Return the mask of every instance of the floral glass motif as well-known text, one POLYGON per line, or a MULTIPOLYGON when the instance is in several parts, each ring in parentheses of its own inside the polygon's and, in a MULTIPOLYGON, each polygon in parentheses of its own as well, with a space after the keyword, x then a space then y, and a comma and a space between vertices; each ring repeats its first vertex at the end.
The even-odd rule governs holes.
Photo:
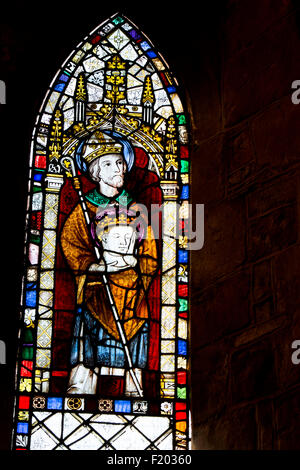
POLYGON ((79 449, 102 450, 183 450, 189 448, 190 433, 188 377, 189 261, 185 231, 189 222, 189 158, 186 116, 178 92, 178 84, 165 61, 147 37, 127 18, 117 13, 97 27, 71 54, 54 78, 38 115, 33 134, 30 162, 30 177, 26 224, 26 254, 21 311, 22 324, 18 357, 14 449, 45 450, 72 450, 79 449), (145 207, 157 222, 145 217, 145 207))

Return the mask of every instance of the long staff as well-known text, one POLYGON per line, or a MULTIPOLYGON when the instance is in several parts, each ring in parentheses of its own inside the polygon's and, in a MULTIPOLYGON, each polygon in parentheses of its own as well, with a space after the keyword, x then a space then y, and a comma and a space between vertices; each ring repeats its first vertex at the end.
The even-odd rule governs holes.
MULTIPOLYGON (((113 314, 121 340, 128 364, 131 377, 138 392, 141 398, 143 396, 143 392, 135 374, 133 367, 132 359, 130 354, 126 337, 123 327, 120 321, 119 315, 113 298, 106 274, 105 273, 101 273, 108 297, 111 304, 113 314)), ((67 177, 72 178, 73 184, 76 191, 79 197, 80 202, 87 225, 88 227, 90 224, 90 219, 85 200, 82 191, 80 181, 77 175, 73 159, 70 157, 66 156, 61 158, 61 163, 65 171, 67 177)), ((100 261, 101 257, 98 247, 94 244, 94 249, 97 260, 100 261)))

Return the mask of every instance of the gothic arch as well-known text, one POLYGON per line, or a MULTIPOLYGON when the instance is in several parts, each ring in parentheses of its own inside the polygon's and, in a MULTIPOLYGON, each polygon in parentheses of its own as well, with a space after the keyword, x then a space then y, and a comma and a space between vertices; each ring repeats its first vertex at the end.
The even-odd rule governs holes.
MULTIPOLYGON (((120 14, 116 14, 102 23, 81 42, 64 63, 51 83, 36 120, 30 156, 30 176, 26 223, 26 268, 24 276, 21 312, 22 324, 18 357, 14 448, 34 450, 111 449, 188 449, 190 440, 190 416, 188 378, 189 347, 188 342, 189 316, 189 257, 185 230, 188 224, 189 178, 188 137, 186 115, 178 93, 178 83, 163 58, 148 38, 127 18, 120 14), (121 141, 124 157, 126 145, 133 150, 133 157, 127 155, 127 178, 125 187, 135 200, 149 207, 153 204, 163 205, 160 235, 157 241, 158 267, 147 288, 147 342, 146 365, 143 371, 143 390, 138 397, 125 394, 124 378, 113 373, 99 375, 100 384, 94 393, 68 394, 66 387, 71 368, 67 349, 71 347, 74 312, 78 310, 78 285, 66 261, 61 244, 61 232, 77 204, 84 203, 87 213, 95 184, 88 177, 83 149, 88 149, 91 155, 103 145, 97 138, 104 135, 111 146, 121 141), (82 429, 90 429, 86 437, 82 429)), ((99 193, 93 204, 99 204, 99 193)))

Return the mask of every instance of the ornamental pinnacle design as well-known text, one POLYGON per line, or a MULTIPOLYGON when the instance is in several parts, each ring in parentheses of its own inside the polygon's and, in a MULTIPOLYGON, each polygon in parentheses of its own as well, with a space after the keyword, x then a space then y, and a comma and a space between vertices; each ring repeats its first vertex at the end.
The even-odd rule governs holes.
POLYGON ((175 120, 173 116, 168 118, 167 127, 166 137, 167 137, 165 148, 165 155, 166 159, 165 168, 165 179, 176 179, 177 175, 178 166, 177 157, 178 144, 176 134, 176 125, 175 120))
POLYGON ((61 156, 62 146, 62 124, 63 126, 62 119, 62 114, 60 110, 56 110, 53 121, 52 121, 50 134, 49 157, 50 161, 54 159, 59 160, 61 156))
POLYGON ((155 101, 155 98, 151 78, 148 74, 145 79, 145 80, 142 97, 143 113, 143 121, 145 124, 152 125, 153 121, 153 109, 155 101))
POLYGON ((106 77, 105 75, 106 83, 106 98, 114 104, 117 105, 121 99, 125 99, 126 83, 125 81, 126 77, 126 62, 121 59, 118 55, 114 55, 111 60, 107 62, 106 77))
POLYGON ((87 91, 86 86, 84 73, 80 73, 78 77, 75 92, 75 100, 80 101, 87 102, 87 91))
POLYGON ((86 114, 86 107, 88 99, 88 95, 85 76, 84 77, 84 73, 79 73, 77 81, 74 95, 75 103, 75 120, 74 118, 75 123, 83 123, 85 122, 86 114))
POLYGON ((144 104, 147 102, 154 104, 155 99, 154 98, 153 87, 151 79, 149 75, 147 75, 145 79, 144 89, 143 92, 142 103, 144 104))

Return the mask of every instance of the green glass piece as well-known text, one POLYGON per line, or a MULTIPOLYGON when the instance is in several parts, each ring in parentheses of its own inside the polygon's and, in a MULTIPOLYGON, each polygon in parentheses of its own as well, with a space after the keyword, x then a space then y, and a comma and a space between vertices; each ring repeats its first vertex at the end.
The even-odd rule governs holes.
MULTIPOLYGON (((95 205, 104 207, 105 208, 111 201, 112 200, 104 195, 101 195, 96 188, 94 190, 85 195, 85 196, 89 201, 95 205)), ((122 192, 115 200, 121 204, 119 205, 125 205, 127 206, 133 199, 124 189, 122 192)))
POLYGON ((115 18, 111 21, 116 25, 120 24, 124 22, 124 20, 121 16, 115 18))
POLYGON ((33 347, 24 346, 22 350, 22 359, 27 360, 32 360, 33 358, 33 347))
POLYGON ((33 342, 33 333, 31 328, 29 328, 25 330, 24 335, 24 341, 25 343, 29 343, 33 342))
POLYGON ((179 124, 179 125, 183 125, 186 124, 186 118, 184 114, 178 114, 177 116, 179 124))
POLYGON ((30 240, 32 243, 39 244, 40 242, 40 236, 38 235, 31 234, 30 236, 30 240))
POLYGON ((186 387, 177 387, 177 398, 180 399, 186 399, 186 387))
POLYGON ((189 169, 189 164, 188 160, 181 160, 181 173, 188 173, 189 169))
POLYGON ((185 299, 183 299, 179 298, 179 312, 187 311, 188 309, 188 301, 185 299))
POLYGON ((33 193, 40 192, 42 191, 40 190, 42 190, 40 186, 35 186, 34 184, 33 189, 33 193))

